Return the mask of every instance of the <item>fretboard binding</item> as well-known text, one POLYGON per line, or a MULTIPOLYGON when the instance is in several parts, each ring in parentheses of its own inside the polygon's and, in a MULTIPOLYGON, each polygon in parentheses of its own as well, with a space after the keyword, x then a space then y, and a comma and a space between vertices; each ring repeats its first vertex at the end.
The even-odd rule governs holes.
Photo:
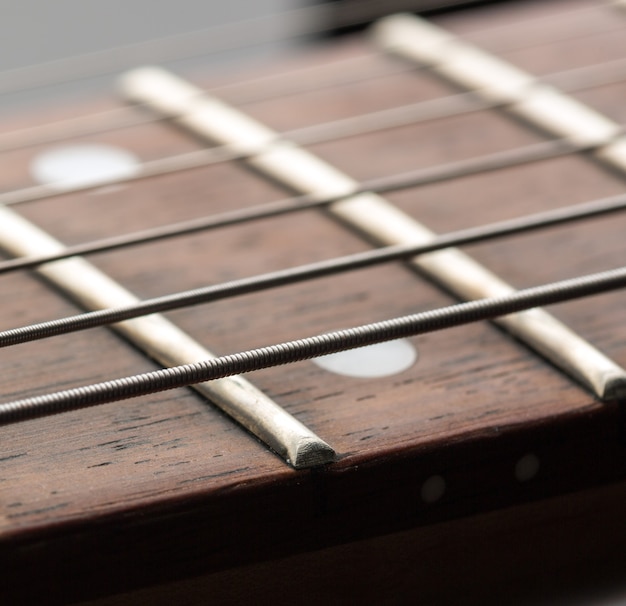
POLYGON ((436 236, 426 244, 388 246, 350 255, 231 281, 145 300, 129 306, 93 311, 9 330, 0 331, 0 348, 90 329, 156 313, 170 311, 290 285, 391 262, 408 259, 447 248, 482 243, 493 240, 603 216, 626 209, 626 194, 517 218, 436 236))

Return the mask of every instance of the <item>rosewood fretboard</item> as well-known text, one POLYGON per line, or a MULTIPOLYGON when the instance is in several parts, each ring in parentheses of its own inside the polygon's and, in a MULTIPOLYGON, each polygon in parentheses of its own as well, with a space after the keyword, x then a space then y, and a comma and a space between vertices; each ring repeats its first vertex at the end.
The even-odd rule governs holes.
MULTIPOLYGON (((556 524, 559 509, 570 507, 582 526, 586 510, 607 495, 622 494, 626 470, 620 402, 601 402, 538 355, 490 324, 475 324, 413 339, 419 358, 407 371, 376 379, 339 376, 309 362, 252 373, 249 380, 335 448, 339 460, 323 468, 297 472, 220 411, 186 389, 0 427, 0 547, 7 604, 29 599, 53 603, 98 597, 214 572, 218 589, 243 564, 258 585, 265 562, 290 555, 295 568, 320 548, 329 562, 372 562, 375 549, 427 558, 429 544, 443 563, 453 551, 453 538, 475 523, 494 541, 494 561, 510 552, 502 533, 523 541, 526 533, 505 508, 517 506, 519 521, 556 524), (348 546, 367 540, 362 554, 348 546), (592 489, 569 500, 557 496, 592 489), (394 542, 380 537, 403 531, 394 542)), ((441 98, 460 92, 434 75, 389 57, 359 35, 312 48, 275 65, 225 81, 209 74, 195 82, 280 132, 395 106, 441 98)), ((212 351, 223 354, 450 304, 454 299, 401 262, 168 313, 167 317, 212 351)), ((308 211, 92 256, 91 261, 142 299, 364 250, 372 245, 321 210, 308 211)), ((18 205, 15 209, 67 245, 274 200, 289 192, 237 161, 18 205)), ((553 159, 436 183, 387 195, 391 202, 439 233, 623 193, 625 175, 600 164, 586 151, 553 159)), ((626 13, 614 6, 582 1, 503 4, 437 17, 438 24, 538 76, 623 59, 626 51, 626 13)), ((545 140, 547 135, 494 108, 311 145, 310 150, 359 181, 503 151, 545 140)), ((0 350, 3 401, 151 370, 157 365, 105 327, 0 350)), ((473 247, 470 255, 519 288, 616 267, 625 259, 624 218, 620 215, 473 247)), ((626 364, 622 292, 556 306, 549 311, 619 364, 626 364)), ((32 273, 0 276, 2 330, 74 313, 79 309, 32 273)), ((163 120, 72 138, 55 144, 102 143, 129 150, 143 162, 201 148, 204 144, 163 120)), ((626 78, 568 93, 622 125, 626 122, 626 78)), ((6 191, 32 186, 31 162, 53 144, 40 144, 4 152, 0 186, 6 191)), ((121 106, 123 101, 114 96, 10 119, 2 126, 7 131, 121 106)), ((443 574, 405 570, 398 603, 426 579, 425 595, 451 595, 443 574)), ((598 526, 607 549, 590 552, 593 559, 617 553, 626 533, 619 521, 598 526)), ((460 573, 458 591, 481 590, 471 573, 460 573)), ((550 562, 572 562, 555 547, 550 562)), ((365 579, 360 590, 375 596, 374 581, 365 579)), ((297 594, 294 584, 284 583, 284 597, 297 594)))

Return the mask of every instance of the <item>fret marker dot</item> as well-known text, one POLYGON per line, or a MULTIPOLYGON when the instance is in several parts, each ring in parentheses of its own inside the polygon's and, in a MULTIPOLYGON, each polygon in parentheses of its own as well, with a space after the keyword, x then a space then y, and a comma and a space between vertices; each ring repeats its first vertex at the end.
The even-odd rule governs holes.
POLYGON ((31 175, 38 183, 48 185, 60 190, 75 187, 95 185, 99 183, 105 183, 132 176, 138 172, 139 162, 135 155, 123 149, 112 146, 100 144, 81 144, 54 148, 41 153, 34 157, 30 166, 31 175))
POLYGON ((538 474, 540 466, 539 458, 534 453, 528 453, 518 460, 515 466, 514 474, 518 482, 526 482, 534 478, 538 474))
POLYGON ((411 367, 417 359, 417 349, 407 340, 401 339, 319 357, 313 360, 316 365, 330 372, 346 376, 361 378, 369 378, 382 377, 397 374, 411 367))
POLYGON ((432 503, 436 502, 442 498, 446 489, 446 483, 443 477, 438 475, 433 475, 424 482, 421 488, 421 498, 426 503, 432 503))

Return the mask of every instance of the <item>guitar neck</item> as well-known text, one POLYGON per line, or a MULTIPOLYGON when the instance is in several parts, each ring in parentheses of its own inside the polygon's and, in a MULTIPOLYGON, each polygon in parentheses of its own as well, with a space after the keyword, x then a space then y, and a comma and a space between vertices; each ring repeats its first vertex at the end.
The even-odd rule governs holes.
MULTIPOLYGON (((497 535, 526 537, 524 523, 554 526, 553 538, 582 523, 607 534, 604 552, 571 538, 567 548, 550 551, 554 567, 570 563, 582 547, 595 559, 617 553, 626 537, 605 519, 596 527, 583 514, 623 492, 624 464, 623 417, 618 399, 601 400, 542 355, 494 325, 480 323, 413 338, 336 363, 305 362, 254 372, 247 377, 254 388, 335 449, 334 463, 298 471, 205 398, 185 388, 0 427, 0 556, 7 572, 6 603, 35 600, 57 603, 100 597, 207 574, 226 583, 247 569, 256 589, 272 561, 289 556, 283 575, 315 557, 373 564, 376 548, 394 555, 396 565, 407 552, 421 559, 435 543, 440 564, 455 551, 455 533, 482 528, 495 549, 484 565, 507 561, 508 546, 497 535), (571 526, 558 526, 559 509, 572 506, 571 526), (36 570, 49 584, 25 583, 36 570)), ((481 106, 435 69, 418 67, 375 46, 366 33, 332 40, 268 67, 225 77, 210 73, 192 77, 195 84, 277 133, 324 127, 331 135, 305 148, 355 182, 505 153, 556 137, 500 107, 481 106), (350 117, 409 105, 442 106, 458 95, 460 111, 334 138, 331 132, 350 117)), ((264 204, 293 195, 295 162, 282 166, 287 176, 268 175, 247 149, 234 160, 58 192, 45 175, 65 162, 55 155, 61 148, 82 158, 91 150, 124 152, 131 172, 149 162, 205 149, 208 142, 141 106, 128 106, 114 90, 109 97, 47 110, 35 116, 28 132, 24 115, 8 121, 0 140, 5 161, 0 187, 17 201, 10 209, 64 244, 71 245, 264 204)), ((213 353, 221 355, 449 305, 457 300, 448 283, 443 290, 426 267, 395 262, 168 312, 166 319, 213 353)), ((91 264, 140 300, 368 250, 381 240, 328 209, 309 208, 273 217, 90 255, 91 264)), ((436 24, 548 83, 569 83, 566 94, 620 126, 626 122, 622 100, 626 82, 605 67, 618 65, 626 50, 626 13, 615 5, 579 1, 502 3, 434 17, 436 24)), ((624 192, 624 172, 586 145, 553 158, 455 176, 387 194, 387 202, 433 232, 449 231, 563 207, 624 192)), ((154 370, 160 365, 105 326, 0 350, 3 402, 154 370)), ((623 217, 617 215, 480 245, 467 250, 477 262, 518 289, 614 268, 622 263, 625 250, 623 217)), ((78 314, 83 308, 38 273, 16 272, 1 276, 3 329, 78 314)), ((621 326, 624 296, 619 292, 556 306, 548 311, 617 366, 626 364, 621 326)), ((480 575, 461 574, 458 587, 447 589, 444 577, 425 568, 404 584, 404 602, 420 585, 430 595, 480 594, 480 575)), ((384 595, 390 586, 370 580, 360 588, 364 595, 384 595)), ((283 583, 284 596, 294 595, 296 584, 283 583)), ((76 164, 69 176, 92 168, 76 164)))

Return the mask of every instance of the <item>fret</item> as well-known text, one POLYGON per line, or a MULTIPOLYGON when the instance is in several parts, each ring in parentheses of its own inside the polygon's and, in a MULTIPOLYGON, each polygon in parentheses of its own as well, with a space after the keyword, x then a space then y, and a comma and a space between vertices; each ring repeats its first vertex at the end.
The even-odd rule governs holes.
POLYGON ((480 98, 501 103, 514 115, 555 136, 568 138, 576 144, 597 147, 596 156, 608 162, 616 161, 619 168, 621 154, 617 151, 605 151, 605 146, 612 145, 621 148, 620 141, 615 142, 622 130, 619 125, 583 104, 553 88, 541 84, 536 78, 517 68, 478 49, 461 42, 452 35, 425 21, 413 16, 394 16, 382 21, 378 26, 375 34, 378 42, 388 51, 429 67, 444 78, 470 90, 480 98))
MULTIPOLYGON (((247 161, 254 168, 299 192, 317 196, 346 196, 328 207, 330 212, 344 222, 379 243, 390 245, 428 242, 435 237, 434 233, 375 194, 368 193, 353 195, 358 183, 290 142, 279 140, 277 133, 206 94, 201 90, 165 72, 151 67, 127 73, 122 80, 123 93, 136 102, 141 102, 174 119, 176 123, 197 134, 250 155, 247 161)), ((619 393, 626 377, 624 370, 547 313, 540 310, 532 310, 499 319, 498 323, 527 343, 593 391, 600 398, 612 399, 619 393)), ((446 250, 412 260, 413 264, 464 299, 503 296, 514 291, 509 285, 459 251, 446 250)), ((419 38, 434 56, 438 55, 441 43, 447 43, 447 34, 430 38, 426 36, 419 38)), ((578 138, 576 144, 584 143, 578 138)))
POLYGON ((565 137, 577 144, 594 147, 593 156, 610 167, 626 174, 626 137, 622 133, 620 125, 558 90, 544 85, 532 76, 513 66, 459 41, 452 35, 416 17, 397 16, 388 18, 378 25, 375 38, 387 50, 429 67, 440 76, 469 89, 480 98, 501 103, 512 114, 525 120, 530 124, 558 137, 565 137))
MULTIPOLYGON (((267 444, 296 468, 314 466, 334 460, 334 451, 326 443, 248 382, 240 377, 196 385, 195 389, 223 410, 267 444)), ((37 272, 88 309, 101 309, 136 304, 139 299, 82 259, 72 258, 39 267, 37 272)), ((114 329, 142 349, 152 358, 167 366, 197 362, 209 358, 213 355, 163 317, 152 315, 116 324, 114 329)), ((33 255, 58 252, 64 249, 62 244, 9 209, 0 207, 0 247, 16 256, 33 255)))

